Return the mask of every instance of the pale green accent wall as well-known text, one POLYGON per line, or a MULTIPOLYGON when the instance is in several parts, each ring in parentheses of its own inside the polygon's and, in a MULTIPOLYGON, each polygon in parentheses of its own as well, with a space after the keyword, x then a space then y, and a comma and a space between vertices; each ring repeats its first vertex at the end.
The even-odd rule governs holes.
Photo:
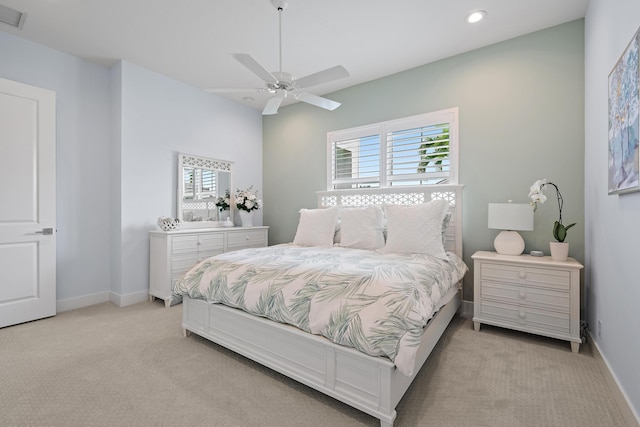
MULTIPOLYGON (((579 222, 569 233, 570 255, 582 261, 584 251, 584 20, 577 20, 336 92, 326 96, 344 103, 339 109, 330 112, 300 103, 283 108, 274 116, 266 116, 263 120, 264 160, 264 223, 270 226, 270 245, 293 241, 298 220, 298 209, 316 207, 316 191, 326 189, 326 132, 455 107, 459 108, 460 130, 460 183, 464 185, 464 260, 471 269, 465 279, 465 300, 473 299, 471 254, 478 250, 492 249, 497 230, 487 230, 487 205, 491 202, 528 202, 529 187, 537 179, 546 178, 558 184, 565 200, 563 215, 565 222, 579 222)), ((548 254, 552 225, 558 214, 555 195, 548 191, 549 201, 540 207, 535 216, 535 232, 522 232, 527 250, 543 250, 548 254)))

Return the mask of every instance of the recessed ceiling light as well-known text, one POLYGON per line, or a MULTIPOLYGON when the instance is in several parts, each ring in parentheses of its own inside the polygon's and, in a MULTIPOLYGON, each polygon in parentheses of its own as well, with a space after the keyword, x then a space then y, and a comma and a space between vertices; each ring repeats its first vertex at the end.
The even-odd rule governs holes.
POLYGON ((487 14, 487 12, 483 10, 479 10, 469 13, 465 18, 468 23, 476 23, 482 20, 487 14))

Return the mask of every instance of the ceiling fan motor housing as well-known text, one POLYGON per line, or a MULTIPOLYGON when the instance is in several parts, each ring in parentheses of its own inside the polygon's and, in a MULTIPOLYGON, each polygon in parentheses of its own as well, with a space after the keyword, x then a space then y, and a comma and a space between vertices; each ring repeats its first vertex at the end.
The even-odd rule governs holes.
POLYGON ((288 4, 289 3, 285 0, 271 0, 272 3, 274 7, 278 10, 284 10, 287 8, 288 4))

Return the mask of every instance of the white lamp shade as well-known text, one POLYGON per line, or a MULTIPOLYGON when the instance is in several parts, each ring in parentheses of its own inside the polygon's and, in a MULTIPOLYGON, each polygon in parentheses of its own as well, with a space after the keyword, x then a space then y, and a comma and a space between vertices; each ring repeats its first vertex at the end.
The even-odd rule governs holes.
POLYGON ((504 255, 520 255, 523 251, 525 247, 525 243, 521 236, 514 230, 529 231, 533 230, 534 219, 533 210, 528 204, 516 203, 490 203, 488 206, 488 228, 504 230, 500 232, 494 241, 494 246, 497 252, 504 255))
POLYGON ((533 230, 534 220, 533 209, 529 204, 521 203, 489 203, 488 208, 488 228, 492 229, 509 230, 529 231, 533 230))

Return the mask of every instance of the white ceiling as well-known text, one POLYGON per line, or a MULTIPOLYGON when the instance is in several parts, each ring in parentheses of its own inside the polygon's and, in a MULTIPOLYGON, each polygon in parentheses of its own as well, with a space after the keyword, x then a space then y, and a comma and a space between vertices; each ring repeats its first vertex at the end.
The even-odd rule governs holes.
MULTIPOLYGON (((231 53, 248 53, 269 70, 278 72, 278 13, 269 0, 0 0, 1 4, 28 14, 23 29, 17 29, 0 22, 1 30, 109 67, 120 58, 201 88, 245 88, 263 87, 261 80, 231 57, 231 53)), ((589 0, 288 0, 288 7, 283 13, 283 70, 299 78, 336 65, 344 65, 351 77, 305 90, 318 96, 521 35, 584 17, 589 0), (463 19, 471 10, 487 10, 487 17, 478 24, 469 24, 463 19)), ((247 93, 223 95, 262 110, 269 94, 251 94, 253 101, 242 101, 247 93)))

